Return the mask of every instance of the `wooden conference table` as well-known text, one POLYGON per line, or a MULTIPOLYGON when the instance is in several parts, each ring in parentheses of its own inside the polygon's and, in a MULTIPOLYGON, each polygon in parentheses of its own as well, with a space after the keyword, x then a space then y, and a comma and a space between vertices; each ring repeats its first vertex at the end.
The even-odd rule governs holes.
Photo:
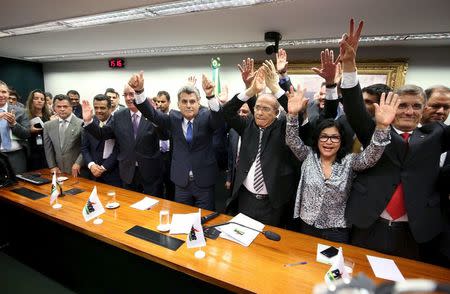
MULTIPOLYGON (((265 227, 281 235, 281 242, 270 241, 260 234, 248 248, 224 239, 208 240, 205 249, 206 257, 198 260, 194 256, 195 249, 188 249, 184 243, 176 252, 124 233, 136 224, 155 231, 159 221, 159 210, 168 208, 171 214, 196 212, 197 208, 161 199, 151 210, 142 211, 131 208, 130 205, 142 199, 145 195, 80 178, 74 179, 70 177, 63 184, 64 191, 75 186, 86 191, 74 196, 67 195, 58 200, 64 206, 57 211, 49 205, 49 197, 36 200, 32 200, 9 191, 18 187, 25 187, 44 194, 49 195, 52 184, 37 186, 23 182, 11 187, 0 189, 0 199, 15 206, 70 229, 101 241, 161 265, 234 292, 279 293, 310 293, 315 285, 323 282, 324 275, 330 266, 316 262, 316 248, 319 243, 343 247, 344 256, 355 261, 354 274, 361 272, 377 283, 386 281, 375 277, 366 257, 370 255, 393 259, 406 279, 420 278, 431 279, 443 282, 450 282, 450 270, 420 262, 382 254, 353 246, 330 242, 294 232, 273 227, 265 227), (107 191, 115 190, 120 208, 106 211, 101 217, 104 221, 102 225, 95 225, 92 221, 84 222, 81 212, 95 184, 97 186, 99 197, 104 205, 108 202, 107 191), (283 265, 303 261, 308 264, 289 267, 283 265)), ((230 219, 230 216, 222 215, 207 224, 220 223, 230 219)), ((185 240, 186 235, 177 235, 173 237, 185 240)), ((45 177, 50 178, 48 171, 41 171, 45 177)), ((210 214, 210 211, 202 211, 202 215, 210 214)))

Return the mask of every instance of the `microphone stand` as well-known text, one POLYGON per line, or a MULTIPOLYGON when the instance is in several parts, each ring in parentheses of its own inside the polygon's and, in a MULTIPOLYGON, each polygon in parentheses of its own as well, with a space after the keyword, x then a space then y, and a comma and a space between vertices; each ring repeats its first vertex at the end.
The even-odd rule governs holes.
POLYGON ((261 231, 236 222, 229 221, 229 222, 222 223, 210 226, 205 226, 205 228, 213 228, 222 226, 230 224, 233 224, 238 225, 251 230, 261 233, 268 239, 274 241, 279 241, 281 240, 281 236, 278 234, 274 232, 270 231, 261 231))

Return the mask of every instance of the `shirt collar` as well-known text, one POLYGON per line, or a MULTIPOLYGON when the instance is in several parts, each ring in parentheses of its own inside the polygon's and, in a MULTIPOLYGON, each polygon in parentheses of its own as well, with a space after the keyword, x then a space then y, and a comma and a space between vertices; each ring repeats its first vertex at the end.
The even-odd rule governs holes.
POLYGON ((195 119, 196 118, 191 118, 193 119, 189 120, 183 117, 183 121, 185 125, 186 124, 187 126, 188 122, 191 122, 193 125, 193 123, 195 119))
POLYGON ((140 111, 134 112, 133 113, 130 109, 129 112, 130 110, 130 116, 131 114, 132 118, 135 113, 139 116, 137 117, 141 117, 141 112, 140 111))
MULTIPOLYGON (((72 112, 65 120, 68 122, 70 122, 72 118, 73 114, 72 112)), ((58 118, 59 122, 61 123, 63 120, 64 119, 58 118)))
MULTIPOLYGON (((413 131, 405 132, 400 130, 396 128, 392 125, 392 127, 396 132, 396 133, 400 135, 404 133, 409 133, 410 135, 412 134, 414 130, 413 131)), ((419 128, 423 126, 421 125, 423 124, 419 123, 416 128, 419 128)))

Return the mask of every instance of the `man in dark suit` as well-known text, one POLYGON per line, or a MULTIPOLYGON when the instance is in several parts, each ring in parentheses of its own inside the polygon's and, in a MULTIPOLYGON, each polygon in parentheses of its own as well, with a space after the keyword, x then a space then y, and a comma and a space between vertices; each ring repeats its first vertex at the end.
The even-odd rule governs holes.
POLYGON ((83 117, 85 124, 85 130, 100 140, 114 139, 119 149, 119 153, 117 158, 119 162, 119 173, 123 183, 123 187, 127 189, 148 194, 159 197, 163 196, 162 185, 161 171, 163 167, 159 147, 159 142, 160 138, 167 138, 167 134, 154 125, 143 116, 133 103, 135 95, 135 91, 127 84, 124 89, 124 94, 127 107, 115 113, 109 125, 107 125, 101 128, 92 122, 92 109, 88 101, 83 100, 83 117))
MULTIPOLYGON (((353 226, 352 244, 364 247, 390 254, 412 258, 419 258, 419 244, 430 241, 443 230, 443 221, 440 205, 439 191, 435 188, 439 173, 439 159, 442 152, 450 148, 450 127, 437 123, 420 126, 420 122, 425 102, 422 88, 412 85, 408 85, 396 90, 400 102, 391 131, 391 144, 387 146, 383 155, 374 167, 358 174, 352 186, 346 210, 346 218, 353 226)), ((363 145, 367 147, 375 128, 375 124, 365 109, 356 73, 356 52, 362 28, 362 21, 355 32, 353 19, 350 24, 350 33, 344 35, 340 43, 340 56, 343 68, 342 89, 345 113, 350 124, 363 145)))
MULTIPOLYGON (((241 145, 241 139, 239 135, 232 127, 229 131, 228 140, 228 165, 227 169, 225 186, 227 190, 232 190, 233 185, 234 181, 235 173, 238 162, 240 145, 241 145)), ((238 111, 238 115, 242 117, 246 117, 250 115, 250 110, 247 104, 248 103, 244 103, 238 111)))
MULTIPOLYGON (((165 199, 174 200, 175 191, 175 187, 174 183, 170 180, 170 169, 172 158, 172 139, 168 140, 160 140, 160 148, 164 164, 163 176, 164 194, 165 199)), ((157 109, 166 114, 169 115, 170 111, 170 94, 166 91, 159 91, 155 98, 155 102, 157 109)))
MULTIPOLYGON (((121 188, 122 184, 119 173, 117 157, 118 155, 118 148, 115 143, 115 139, 99 140, 87 132, 83 132, 82 137, 82 144, 81 151, 85 162, 90 172, 90 178, 94 180, 121 188)), ((95 115, 93 123, 101 127, 110 125, 112 117, 111 114, 111 100, 106 96, 102 94, 97 94, 93 100, 93 104, 95 115)))
POLYGON ((212 140, 213 132, 224 124, 220 106, 214 94, 214 86, 204 75, 202 84, 211 110, 205 108, 201 109, 199 104, 200 96, 197 89, 190 86, 184 86, 178 92, 178 106, 180 111, 173 110, 167 115, 153 108, 143 94, 144 88, 144 82, 143 71, 139 74, 133 75, 129 83, 139 95, 136 96, 136 105, 145 117, 163 129, 170 131, 172 139, 172 152, 171 179, 175 185, 175 201, 211 210, 214 210, 214 186, 218 171, 212 140))
POLYGON ((7 84, 0 80, 0 151, 7 156, 12 165, 13 170, 16 174, 25 172, 27 168, 26 162, 27 158, 27 149, 28 147, 26 139, 30 137, 29 126, 29 120, 23 109, 19 107, 13 106, 8 103, 9 91, 7 84))
POLYGON ((119 93, 114 90, 116 89, 111 88, 107 88, 105 91, 105 95, 110 98, 112 107, 111 108, 111 115, 115 115, 113 114, 121 109, 127 108, 124 105, 120 104, 120 97, 119 93))
POLYGON ((69 90, 66 95, 69 96, 72 106, 72 113, 77 117, 81 119, 82 119, 82 108, 80 102, 80 95, 78 91, 74 90, 69 90))
POLYGON ((238 211, 266 224, 278 226, 281 222, 282 216, 286 209, 286 205, 294 194, 297 182, 295 172, 298 167, 293 155, 285 143, 285 134, 286 120, 283 114, 278 117, 279 112, 279 104, 277 97, 281 100, 288 101, 283 91, 278 84, 278 75, 271 62, 267 64, 271 69, 258 71, 252 85, 243 93, 237 95, 224 106, 224 114, 226 122, 241 136, 241 146, 232 195, 227 202, 227 210, 231 212, 237 207, 238 211), (265 89, 266 83, 273 94, 262 94, 257 98, 254 108, 254 116, 245 118, 238 115, 238 111, 245 102, 265 89))

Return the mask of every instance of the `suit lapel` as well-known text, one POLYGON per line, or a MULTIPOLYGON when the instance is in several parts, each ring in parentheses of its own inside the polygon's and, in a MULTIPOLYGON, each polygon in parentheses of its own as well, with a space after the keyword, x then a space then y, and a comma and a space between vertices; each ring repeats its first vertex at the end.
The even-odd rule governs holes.
POLYGON ((197 137, 199 133, 200 118, 200 114, 198 114, 195 118, 193 124, 193 136, 192 140, 191 147, 193 147, 196 141, 197 137))
POLYGON ((418 153, 418 149, 421 144, 423 144, 423 142, 428 134, 422 131, 421 128, 416 128, 413 132, 409 140, 409 149, 406 157, 405 162, 406 163, 414 159, 414 158, 418 153))
POLYGON ((400 167, 401 167, 406 155, 407 147, 407 146, 404 142, 403 138, 394 130, 391 130, 391 144, 389 144, 386 148, 384 152, 391 160, 394 164, 400 167))

